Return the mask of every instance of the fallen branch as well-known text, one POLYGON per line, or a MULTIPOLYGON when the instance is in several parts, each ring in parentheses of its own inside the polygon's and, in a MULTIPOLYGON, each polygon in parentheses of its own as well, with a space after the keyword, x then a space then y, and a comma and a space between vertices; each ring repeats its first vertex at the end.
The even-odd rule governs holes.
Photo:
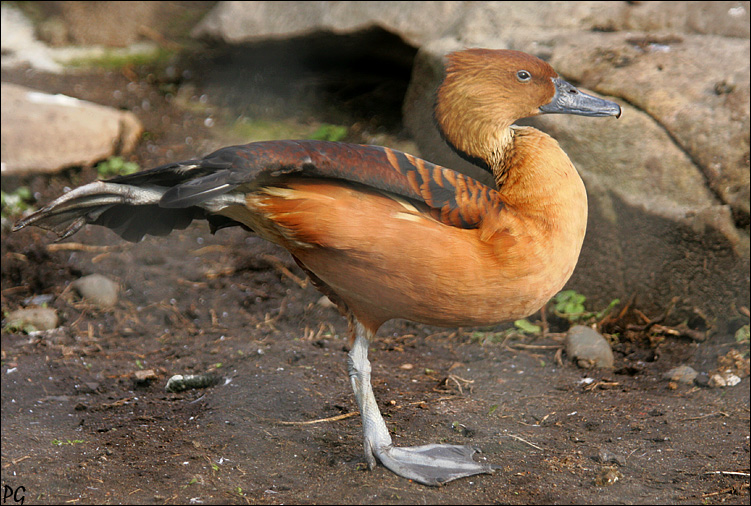
POLYGON ((537 345, 517 343, 510 343, 508 346, 512 348, 527 349, 561 349, 561 345, 537 345))

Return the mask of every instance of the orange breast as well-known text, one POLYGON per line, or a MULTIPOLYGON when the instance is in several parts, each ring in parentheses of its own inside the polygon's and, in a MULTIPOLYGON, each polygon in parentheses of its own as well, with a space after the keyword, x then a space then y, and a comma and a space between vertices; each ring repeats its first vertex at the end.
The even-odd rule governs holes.
POLYGON ((508 230, 489 233, 481 227, 477 229, 465 229, 444 225, 430 216, 426 209, 388 194, 360 186, 316 180, 297 180, 249 194, 246 207, 223 212, 251 227, 264 237, 285 247, 341 297, 361 323, 374 329, 391 318, 403 318, 423 323, 446 326, 468 326, 485 325, 522 317, 535 311, 562 286, 560 266, 548 259, 545 238, 531 236, 528 230, 536 230, 520 220, 516 227, 512 218, 508 230))

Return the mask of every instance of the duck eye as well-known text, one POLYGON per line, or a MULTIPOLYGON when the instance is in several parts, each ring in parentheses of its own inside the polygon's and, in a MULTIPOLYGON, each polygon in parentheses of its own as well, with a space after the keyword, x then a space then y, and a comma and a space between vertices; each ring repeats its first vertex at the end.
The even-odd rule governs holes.
POLYGON ((530 81, 532 76, 531 75, 528 71, 524 70, 520 70, 516 72, 517 79, 521 82, 526 82, 530 81))

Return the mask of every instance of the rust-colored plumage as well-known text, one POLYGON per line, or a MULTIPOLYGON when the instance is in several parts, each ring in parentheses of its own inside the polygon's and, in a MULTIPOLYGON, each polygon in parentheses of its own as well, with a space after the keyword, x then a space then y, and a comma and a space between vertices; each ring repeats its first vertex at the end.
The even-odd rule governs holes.
POLYGON ((586 228, 587 202, 584 186, 571 162, 554 139, 533 128, 511 126, 517 119, 543 113, 569 113, 596 116, 620 115, 618 105, 582 93, 559 77, 547 63, 518 51, 473 49, 449 54, 446 77, 437 94, 435 117, 447 142, 456 152, 493 173, 498 188, 491 188, 458 172, 389 148, 316 141, 269 141, 225 148, 205 157, 95 183, 73 190, 17 224, 16 229, 32 224, 52 229, 65 238, 86 224, 109 226, 127 240, 138 240, 146 234, 160 235, 185 226, 197 217, 208 220, 213 230, 238 224, 287 249, 320 290, 330 297, 352 324, 352 350, 349 355, 349 373, 363 420, 366 458, 372 468, 377 460, 399 475, 430 485, 492 470, 492 466, 475 462, 468 448, 443 445, 394 448, 372 393, 366 345, 383 323, 394 317, 443 326, 485 325, 527 316, 539 308, 568 281, 578 258, 586 228))

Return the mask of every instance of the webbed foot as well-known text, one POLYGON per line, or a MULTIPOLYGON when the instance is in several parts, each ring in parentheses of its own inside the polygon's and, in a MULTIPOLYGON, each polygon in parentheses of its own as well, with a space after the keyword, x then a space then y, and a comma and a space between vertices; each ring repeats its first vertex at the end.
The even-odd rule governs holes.
POLYGON ((429 444, 421 446, 409 447, 396 447, 391 445, 379 448, 372 448, 373 452, 378 460, 386 467, 398 475, 425 485, 438 486, 456 479, 484 473, 489 474, 493 473, 496 466, 484 463, 476 462, 472 457, 478 450, 470 446, 429 444))

